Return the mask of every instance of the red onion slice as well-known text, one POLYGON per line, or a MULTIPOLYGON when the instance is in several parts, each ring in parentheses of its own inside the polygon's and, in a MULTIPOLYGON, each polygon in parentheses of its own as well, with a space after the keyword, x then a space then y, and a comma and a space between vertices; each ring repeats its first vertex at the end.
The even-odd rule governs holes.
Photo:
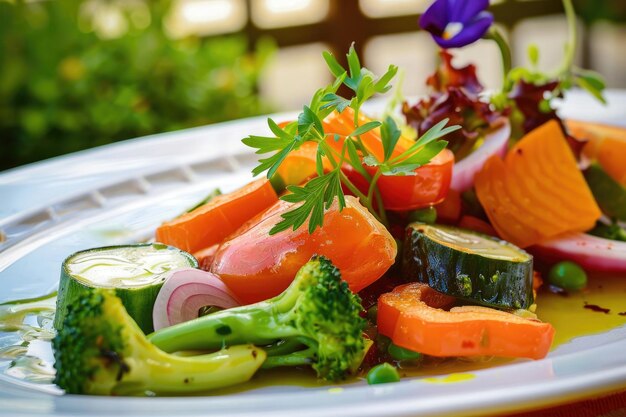
POLYGON ((560 238, 554 239, 532 247, 531 251, 535 253, 540 257, 544 258, 550 261, 571 260, 579 264, 585 269, 589 271, 620 272, 626 272, 626 242, 617 241, 603 238, 583 233, 575 233, 560 238))
POLYGON ((511 132, 510 124, 507 122, 502 126, 486 135, 484 142, 481 146, 465 158, 454 165, 452 179, 450 187, 456 191, 463 192, 471 188, 474 184, 474 178, 476 174, 490 157, 494 155, 498 155, 503 158, 506 153, 511 132))
POLYGON ((169 272, 164 284, 160 290, 155 302, 153 310, 153 325, 155 330, 197 318, 200 308, 207 306, 213 306, 226 309, 242 305, 228 288, 215 274, 192 268, 179 268, 169 272))

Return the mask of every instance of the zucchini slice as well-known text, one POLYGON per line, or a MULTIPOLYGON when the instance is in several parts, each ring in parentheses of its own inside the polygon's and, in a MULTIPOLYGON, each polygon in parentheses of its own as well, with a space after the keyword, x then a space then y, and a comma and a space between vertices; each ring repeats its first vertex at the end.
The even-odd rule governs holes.
POLYGON ((471 231, 448 226, 413 223, 408 226, 404 248, 402 271, 406 281, 425 283, 439 292, 475 303, 503 309, 529 308, 534 303, 533 286, 533 259, 531 255, 510 243, 485 235, 471 231))
POLYGON ((93 288, 112 288, 116 290, 116 295, 120 298, 129 314, 146 334, 153 331, 152 313, 155 300, 169 270, 181 267, 198 267, 196 259, 188 253, 174 247, 158 243, 149 243, 123 246, 115 246, 96 248, 74 253, 63 262, 60 281, 54 325, 57 330, 61 329, 68 307, 77 303, 85 293, 93 288))

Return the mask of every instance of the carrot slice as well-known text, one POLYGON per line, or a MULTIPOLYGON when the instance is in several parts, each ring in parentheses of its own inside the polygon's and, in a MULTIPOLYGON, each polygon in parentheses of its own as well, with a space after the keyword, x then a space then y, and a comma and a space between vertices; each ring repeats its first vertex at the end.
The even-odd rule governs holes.
POLYGON ((529 133, 512 148, 503 161, 497 155, 490 158, 475 179, 476 193, 492 224, 501 237, 521 247, 527 247, 567 232, 581 232, 591 229, 601 214, 600 210, 580 171, 559 125, 556 121, 550 121, 529 133))
POLYGON ((566 125, 570 133, 578 138, 589 140, 583 149, 583 154, 591 160, 597 160, 607 173, 618 182, 626 186, 626 164, 623 163, 626 159, 626 128, 595 123, 572 120, 567 120, 566 125))
POLYGON ((250 183, 234 192, 216 197, 206 204, 192 211, 161 225, 156 231, 156 240, 192 253, 220 242, 235 231, 247 221, 276 202, 278 198, 270 182, 266 179, 261 179, 250 183))
MULTIPOLYGON (((354 122, 354 110, 348 107, 340 113, 335 111, 325 118, 323 122, 325 133, 332 135, 327 138, 327 143, 339 152, 341 152, 345 138, 354 131, 355 127, 354 122), (339 134, 339 141, 335 141, 333 134, 339 134)), ((380 130, 377 128, 360 135, 360 138, 366 148, 371 153, 379 160, 383 160, 383 150, 380 130)), ((399 155, 410 147, 414 143, 409 137, 401 136, 392 154, 394 157, 399 155)), ((358 119, 358 125, 361 126, 373 120, 360 113, 358 119)))
POLYGON ((414 283, 397 287, 390 293, 383 294, 378 300, 378 329, 380 333, 391 338, 396 345, 432 356, 448 357, 453 356, 483 356, 520 357, 534 359, 540 359, 546 356, 551 346, 554 335, 554 328, 549 324, 486 307, 472 306, 453 307, 450 311, 441 310, 441 299, 434 295, 435 291, 424 284, 414 283), (433 303, 432 299, 440 301, 439 305, 433 303))
MULTIPOLYGON (((312 142, 304 142, 300 148, 288 154, 277 170, 277 174, 279 175, 286 185, 299 185, 316 176, 316 166, 317 144, 312 142)), ((331 170, 332 166, 326 157, 322 159, 325 170, 331 170)))

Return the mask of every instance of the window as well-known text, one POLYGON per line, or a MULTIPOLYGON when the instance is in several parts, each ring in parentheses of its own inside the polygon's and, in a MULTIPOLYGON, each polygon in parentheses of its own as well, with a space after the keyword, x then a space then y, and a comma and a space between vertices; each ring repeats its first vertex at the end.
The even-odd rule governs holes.
POLYGON ((329 8, 329 0, 255 0, 251 2, 251 9, 252 19, 255 25, 261 28, 272 28, 292 26, 298 26, 320 22, 325 19, 328 14, 329 8))
POLYGON ((247 13, 245 0, 178 0, 172 5, 172 9, 167 19, 166 23, 167 31, 175 37, 182 37, 190 35, 210 35, 224 33, 235 32, 243 28, 247 21, 247 13))

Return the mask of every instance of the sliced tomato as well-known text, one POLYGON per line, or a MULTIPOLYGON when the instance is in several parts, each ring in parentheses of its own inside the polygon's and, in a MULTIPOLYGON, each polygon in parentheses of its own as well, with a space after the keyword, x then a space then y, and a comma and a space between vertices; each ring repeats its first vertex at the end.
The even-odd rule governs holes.
MULTIPOLYGON (((454 154, 445 148, 427 164, 415 170, 415 175, 395 176, 380 176, 377 185, 381 195, 385 209, 400 211, 412 210, 438 204, 444 200, 449 190, 454 162, 454 154)), ((363 193, 367 193, 369 184, 365 178, 350 166, 344 165, 343 170, 352 183, 363 193)), ((372 176, 376 173, 377 167, 364 166, 368 172, 372 176)))
POLYGON ((173 246, 192 253, 220 242, 240 227, 251 218, 262 212, 276 202, 278 198, 270 182, 266 179, 261 179, 252 182, 241 188, 230 193, 215 197, 209 202, 192 211, 161 225, 156 231, 156 241, 173 246))
POLYGON ((382 276, 395 261, 397 250, 396 242, 383 225, 378 222, 354 197, 346 196, 346 208, 339 212, 336 202, 324 215, 324 226, 310 235, 306 224, 295 231, 290 229, 270 236, 269 231, 282 219, 280 215, 294 208, 293 204, 281 200, 261 215, 251 220, 228 240, 221 245, 215 256, 212 269, 243 302, 251 303, 263 300, 277 295, 287 288, 300 268, 315 254, 326 256, 340 269, 342 277, 354 292, 361 290, 382 276))
POLYGON ((441 308, 451 305, 452 299, 436 292, 425 284, 414 283, 396 287, 392 292, 381 295, 378 302, 378 329, 380 333, 391 338, 396 345, 428 355, 443 357, 480 356, 520 357, 534 359, 540 359, 546 356, 551 346, 554 335, 554 328, 549 324, 486 307, 472 306, 455 307, 448 311, 441 308))

